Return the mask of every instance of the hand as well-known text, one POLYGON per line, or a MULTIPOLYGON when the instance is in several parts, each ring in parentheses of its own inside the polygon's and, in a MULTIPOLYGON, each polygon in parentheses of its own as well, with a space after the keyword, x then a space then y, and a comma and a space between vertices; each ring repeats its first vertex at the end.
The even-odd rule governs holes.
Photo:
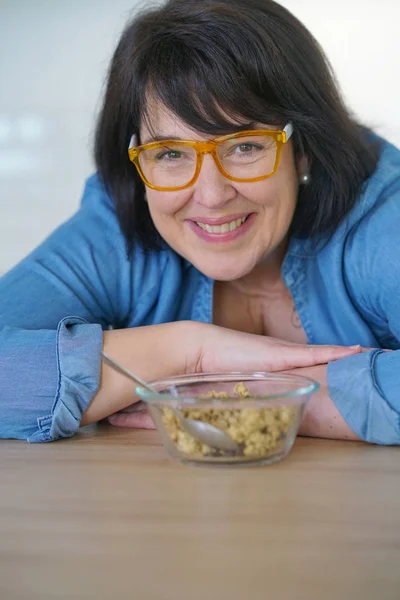
POLYGON ((150 415, 144 405, 140 410, 131 410, 137 406, 135 404, 126 409, 116 413, 108 417, 108 422, 115 426, 142 429, 155 429, 155 425, 150 415))
POLYGON ((108 421, 110 425, 114 425, 117 427, 131 427, 135 429, 156 429, 154 422, 145 406, 140 404, 140 410, 135 410, 137 405, 133 404, 127 408, 108 417, 108 421))
MULTIPOLYGON (((241 371, 277 371, 326 363, 361 351, 360 346, 352 347, 321 345, 307 345, 297 344, 265 336, 244 333, 215 326, 196 323, 197 327, 193 330, 193 339, 194 349, 186 362, 186 373, 241 371)), ((154 424, 146 411, 138 412, 129 407, 127 409, 110 416, 108 421, 113 425, 125 427, 148 428, 154 428, 154 424)))
POLYGON ((279 371, 327 363, 362 351, 361 346, 307 345, 294 343, 266 336, 244 333, 207 324, 208 329, 198 352, 192 372, 260 371, 279 371))

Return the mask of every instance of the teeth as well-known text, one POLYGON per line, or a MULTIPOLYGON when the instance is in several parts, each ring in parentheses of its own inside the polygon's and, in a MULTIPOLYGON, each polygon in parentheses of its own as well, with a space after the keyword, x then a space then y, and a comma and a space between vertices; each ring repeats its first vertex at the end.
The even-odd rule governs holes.
POLYGON ((237 228, 241 226, 245 221, 247 217, 243 217, 231 222, 216 226, 217 225, 212 226, 201 222, 196 222, 199 227, 204 230, 210 233, 217 234, 223 234, 232 231, 237 228))
POLYGON ((220 229, 221 229, 221 233, 226 233, 230 231, 230 224, 226 223, 222 225, 220 229))

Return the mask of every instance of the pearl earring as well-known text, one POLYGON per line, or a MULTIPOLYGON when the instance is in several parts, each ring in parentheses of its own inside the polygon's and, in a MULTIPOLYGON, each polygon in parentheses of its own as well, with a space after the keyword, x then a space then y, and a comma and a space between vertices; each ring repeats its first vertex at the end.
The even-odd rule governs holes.
POLYGON ((306 185, 310 183, 311 179, 311 177, 309 173, 304 173, 300 178, 300 182, 302 185, 306 185))
POLYGON ((306 154, 302 154, 298 162, 297 166, 299 177, 299 182, 301 185, 305 185, 309 184, 311 180, 310 169, 310 160, 306 154))

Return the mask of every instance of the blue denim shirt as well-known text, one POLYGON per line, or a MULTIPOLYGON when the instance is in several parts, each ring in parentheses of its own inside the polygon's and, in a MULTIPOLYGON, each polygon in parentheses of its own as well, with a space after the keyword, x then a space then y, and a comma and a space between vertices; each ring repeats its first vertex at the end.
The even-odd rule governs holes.
MULTIPOLYGON (((78 429, 81 417, 98 388, 100 373, 100 353, 103 329, 140 326, 180 320, 212 321, 213 282, 170 249, 146 254, 138 245, 128 260, 112 201, 95 175, 87 181, 80 209, 71 219, 56 230, 43 244, 0 280, 0 436, 26 439, 31 442, 44 442, 70 436, 78 429)), ((292 239, 282 267, 283 278, 292 295, 309 344, 358 344, 376 349, 328 364, 328 384, 331 397, 350 427, 364 440, 384 444, 400 444, 400 151, 386 142, 382 145, 380 161, 374 174, 365 184, 358 203, 327 244, 317 251, 309 240, 292 239), (394 350, 385 353, 381 348, 394 350)))

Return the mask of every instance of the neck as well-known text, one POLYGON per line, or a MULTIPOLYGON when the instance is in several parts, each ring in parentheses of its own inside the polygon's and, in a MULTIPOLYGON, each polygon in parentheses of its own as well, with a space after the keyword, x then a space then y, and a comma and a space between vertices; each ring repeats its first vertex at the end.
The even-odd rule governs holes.
POLYGON ((268 282, 268 285, 281 282, 281 272, 282 266, 288 247, 288 238, 285 238, 273 251, 266 256, 256 265, 252 271, 241 278, 238 282, 249 284, 252 282, 268 282))

